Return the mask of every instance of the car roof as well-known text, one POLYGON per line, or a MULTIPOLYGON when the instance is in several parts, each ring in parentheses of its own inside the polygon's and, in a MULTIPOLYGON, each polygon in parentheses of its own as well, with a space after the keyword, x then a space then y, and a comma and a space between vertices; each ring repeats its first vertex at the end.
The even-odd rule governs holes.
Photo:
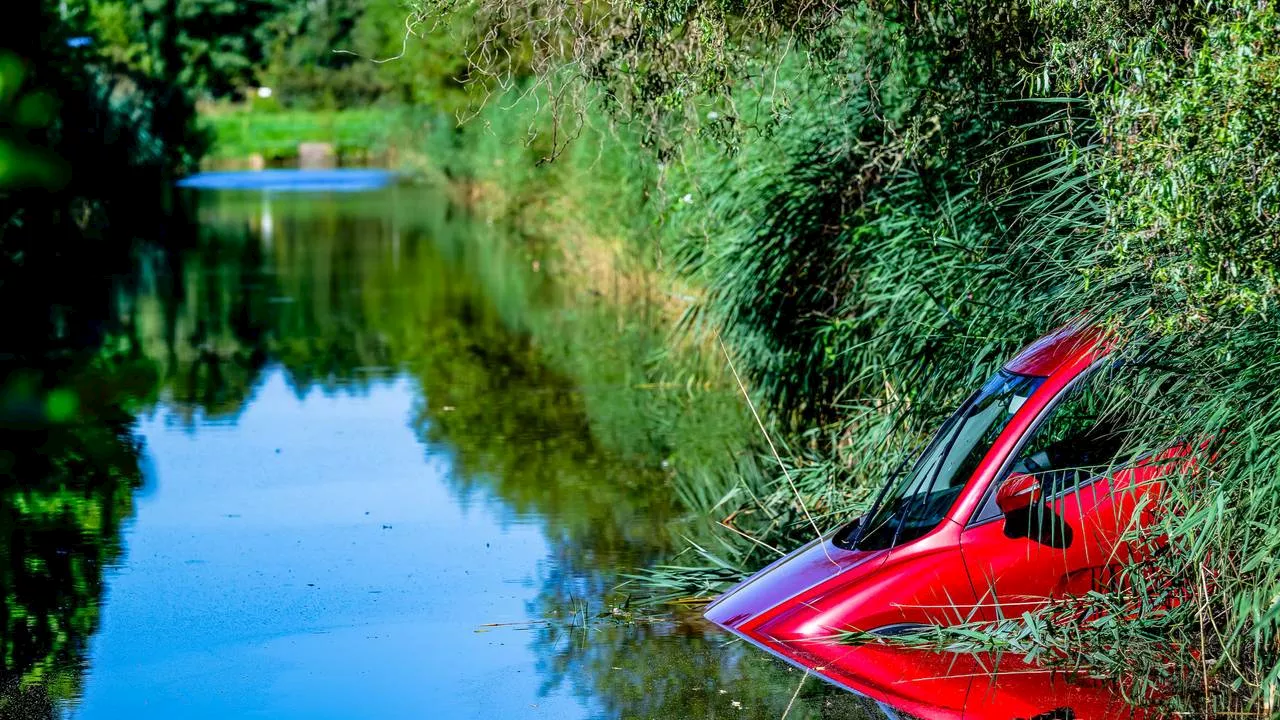
POLYGON ((1030 344, 1003 366, 1007 371, 1023 375, 1047 377, 1064 368, 1073 365, 1086 358, 1092 359, 1106 354, 1103 332, 1097 327, 1069 325, 1041 338, 1030 344))

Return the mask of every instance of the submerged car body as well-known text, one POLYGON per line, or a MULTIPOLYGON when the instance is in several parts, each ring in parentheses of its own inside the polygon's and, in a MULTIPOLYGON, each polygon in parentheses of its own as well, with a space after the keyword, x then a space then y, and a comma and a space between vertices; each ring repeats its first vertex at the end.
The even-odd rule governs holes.
POLYGON ((1121 466, 1112 465, 1122 434, 1103 423, 1087 420, 1080 388, 1094 371, 1108 365, 1109 344, 1103 333, 1070 327, 1039 340, 1017 355, 948 419, 908 472, 891 479, 869 514, 779 560, 723 595, 706 609, 706 618, 752 643, 837 684, 908 708, 913 690, 870 678, 893 674, 895 666, 879 657, 887 649, 848 643, 848 632, 890 635, 926 625, 947 625, 1015 616, 1058 597, 1083 593, 1110 582, 1133 550, 1120 539, 1135 523, 1145 523, 1172 462, 1186 453, 1177 447, 1121 466))

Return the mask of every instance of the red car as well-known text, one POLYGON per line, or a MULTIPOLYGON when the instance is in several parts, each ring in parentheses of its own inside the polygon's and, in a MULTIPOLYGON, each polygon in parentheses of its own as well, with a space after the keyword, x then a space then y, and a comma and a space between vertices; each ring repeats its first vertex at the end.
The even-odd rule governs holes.
POLYGON ((849 630, 890 636, 923 625, 944 625, 1016 615, 1058 597, 1082 593, 1109 582, 1132 550, 1120 538, 1135 523, 1144 523, 1175 458, 1187 455, 1178 447, 1117 467, 1114 462, 1125 441, 1121 430, 1099 419, 1092 379, 1108 362, 1110 345, 1102 333, 1091 329, 1063 329, 1032 344, 1011 360, 943 424, 909 471, 891 479, 867 515, 790 554, 724 594, 706 610, 706 617, 724 628, 839 685, 875 696, 884 692, 868 688, 866 677, 884 675, 885 664, 867 658, 880 651, 839 642, 835 636, 849 630))

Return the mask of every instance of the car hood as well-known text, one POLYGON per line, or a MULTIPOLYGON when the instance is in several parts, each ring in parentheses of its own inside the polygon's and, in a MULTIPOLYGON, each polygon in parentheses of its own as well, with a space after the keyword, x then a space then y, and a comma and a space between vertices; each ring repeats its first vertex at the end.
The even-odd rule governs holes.
POLYGON ((869 570, 883 562, 887 552, 883 550, 869 551, 848 550, 838 547, 828 537, 814 541, 775 562, 729 590, 707 607, 705 617, 720 626, 737 634, 758 626, 764 621, 792 607, 789 602, 809 590, 859 567, 869 570))
POLYGON ((771 632, 772 627, 786 622, 788 614, 807 611, 806 599, 826 586, 877 572, 887 558, 889 550, 860 551, 842 549, 826 538, 813 542, 770 565, 722 595, 705 610, 706 619, 782 659, 833 684, 868 697, 888 707, 922 717, 976 720, 1010 720, 1014 718, 1141 718, 1110 688, 1080 676, 1037 668, 1016 655, 964 654, 898 646, 877 641, 852 644, 832 636, 802 638, 771 632))

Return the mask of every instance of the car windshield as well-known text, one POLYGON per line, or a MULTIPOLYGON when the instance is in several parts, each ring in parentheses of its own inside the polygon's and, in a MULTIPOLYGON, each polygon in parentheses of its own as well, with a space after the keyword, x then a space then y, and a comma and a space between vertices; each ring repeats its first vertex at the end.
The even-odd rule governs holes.
POLYGON ((910 471, 891 480, 862 526, 851 538, 858 549, 883 549, 921 537, 939 524, 983 458, 1011 419, 1044 379, 1001 371, 992 378, 944 423, 910 471))

